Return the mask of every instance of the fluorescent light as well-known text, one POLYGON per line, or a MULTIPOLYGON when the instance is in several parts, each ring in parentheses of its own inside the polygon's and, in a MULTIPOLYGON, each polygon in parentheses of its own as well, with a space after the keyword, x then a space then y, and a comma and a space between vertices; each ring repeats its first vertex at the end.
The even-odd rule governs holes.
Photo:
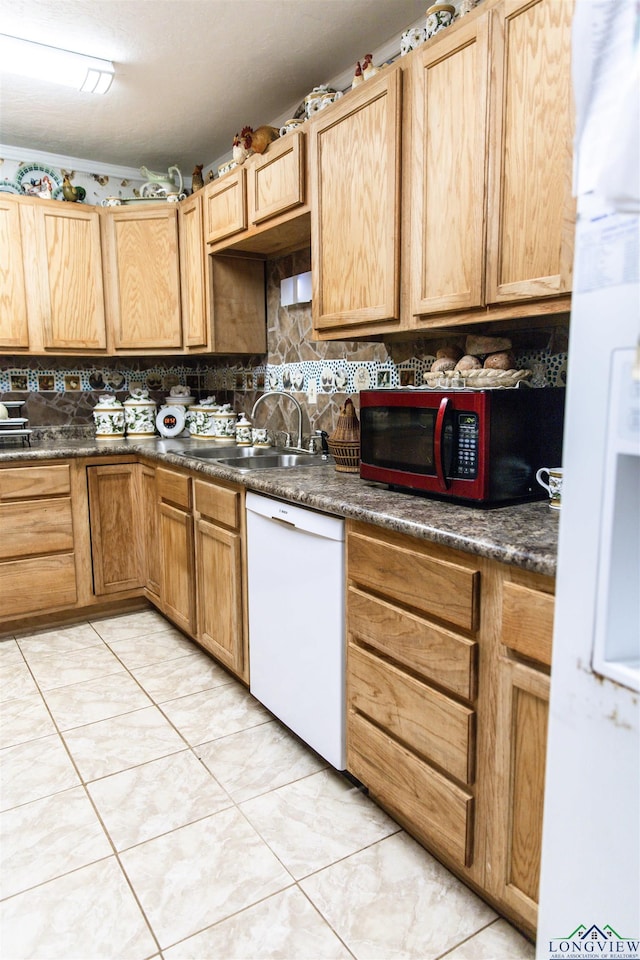
POLYGON ((74 88, 83 92, 106 93, 110 86, 114 75, 114 64, 108 61, 10 36, 0 34, 0 73, 16 74, 47 82, 56 83, 74 88))
POLYGON ((293 304, 310 302, 312 300, 311 271, 281 280, 281 306, 288 306, 293 304))

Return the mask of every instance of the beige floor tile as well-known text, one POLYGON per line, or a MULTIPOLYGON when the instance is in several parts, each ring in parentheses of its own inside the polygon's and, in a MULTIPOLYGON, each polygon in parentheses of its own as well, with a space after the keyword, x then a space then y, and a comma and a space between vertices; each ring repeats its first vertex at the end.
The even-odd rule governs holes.
POLYGON ((121 860, 161 946, 167 947, 290 885, 291 877, 239 812, 234 807, 123 852, 121 860))
POLYGON ((110 855, 112 850, 93 808, 83 788, 78 787, 4 811, 0 816, 0 848, 2 852, 3 868, 0 874, 0 898, 6 897, 110 855))
POLYGON ((504 919, 499 919, 466 941, 446 955, 446 960, 535 960, 535 947, 504 919))
POLYGON ((45 797, 79 785, 80 780, 65 749, 59 735, 50 736, 5 748, 0 751, 0 810, 6 810, 21 804, 45 797))
POLYGON ((186 744, 161 714, 158 708, 154 706, 66 731, 63 736, 71 754, 84 780, 89 781, 183 750, 186 744))
POLYGON ((103 643, 99 646, 91 646, 66 653, 62 656, 55 654, 29 654, 29 665, 39 686, 43 691, 124 672, 123 666, 103 643))
POLYGON ((259 726, 201 745, 197 749, 198 755, 233 798, 238 803, 300 779, 327 767, 327 763, 293 735, 279 721, 273 720, 259 726))
POLYGON ((28 697, 4 702, 0 706, 0 746, 5 747, 47 736, 57 731, 40 693, 28 697))
POLYGON ((360 791, 333 770, 324 770, 242 804, 241 809, 291 873, 297 878, 303 877, 359 850, 399 830, 399 826, 360 791))
POLYGON ((52 629, 25 633, 17 636, 18 645, 28 660, 30 655, 41 654, 49 655, 66 653, 91 646, 103 646, 103 641, 89 623, 80 623, 52 629))
POLYGON ((164 952, 164 960, 201 960, 205 958, 232 958, 236 960, 334 960, 351 960, 352 956, 298 888, 293 886, 231 917, 164 952))
POLYGON ((131 676, 127 672, 123 671, 103 677, 45 691, 43 696, 60 730, 66 730, 140 709, 151 705, 150 699, 131 676))
POLYGON ((82 868, 0 903, 3 956, 8 960, 113 960, 143 960, 157 954, 157 946, 114 856, 82 868))
POLYGON ((109 646, 113 652, 127 668, 131 670, 166 661, 171 661, 200 652, 196 644, 175 628, 167 624, 165 629, 135 637, 107 641, 109 646))
POLYGON ((156 633, 165 630, 171 631, 175 629, 168 620, 155 610, 151 609, 145 609, 128 614, 123 614, 96 620, 90 621, 92 627, 105 642, 109 643, 120 640, 143 636, 150 633, 156 633))
POLYGON ((24 660, 16 661, 12 658, 11 662, 2 664, 2 681, 0 685, 0 702, 21 699, 37 693, 37 687, 30 670, 24 660))
POLYGON ((230 806, 232 802, 227 794, 189 749, 180 753, 159 759, 94 782, 88 788, 108 832, 117 849, 122 850, 197 820, 202 819, 230 806))
POLYGON ((404 832, 384 840, 302 881, 301 886, 320 912, 359 960, 433 960, 496 918, 494 911, 459 881, 404 832))
POLYGON ((268 722, 273 716, 239 684, 235 683, 218 687, 211 690, 163 703, 161 709, 191 745, 199 744, 268 722))
POLYGON ((14 638, 6 638, 0 641, 0 668, 4 670, 9 664, 24 663, 24 659, 18 644, 14 638))
POLYGON ((163 661, 144 667, 132 669, 132 673, 140 684, 157 703, 178 698, 226 684, 237 683, 230 674, 204 653, 194 650, 191 655, 163 661))

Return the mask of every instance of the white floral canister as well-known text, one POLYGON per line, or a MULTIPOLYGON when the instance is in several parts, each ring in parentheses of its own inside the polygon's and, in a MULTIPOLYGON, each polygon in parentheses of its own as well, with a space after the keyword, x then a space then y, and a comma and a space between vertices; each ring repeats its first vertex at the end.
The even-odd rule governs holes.
POLYGON ((148 390, 139 389, 131 391, 130 397, 124 403, 125 423, 128 436, 137 436, 142 437, 155 435, 156 402, 150 399, 148 390))
POLYGON ((214 429, 214 419, 217 415, 220 409, 215 402, 215 397, 211 396, 202 400, 197 404, 189 406, 186 417, 187 427, 191 436, 198 438, 206 438, 210 439, 215 436, 214 429))
POLYGON ((236 424, 235 435, 236 443, 239 445, 243 445, 248 446, 252 444, 252 426, 250 421, 243 414, 236 424))
POLYGON ((213 421, 214 439, 219 440, 226 441, 235 439, 236 433, 237 415, 231 408, 230 404, 222 404, 218 409, 213 421))
POLYGON ((125 412, 122 403, 115 397, 111 395, 101 395, 97 403, 94 408, 93 413, 97 437, 122 437, 125 433, 125 412))

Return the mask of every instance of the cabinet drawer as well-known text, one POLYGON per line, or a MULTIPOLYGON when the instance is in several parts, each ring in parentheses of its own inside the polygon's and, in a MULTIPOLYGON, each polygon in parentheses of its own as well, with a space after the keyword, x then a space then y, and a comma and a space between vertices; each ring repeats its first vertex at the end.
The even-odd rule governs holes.
POLYGON ((427 678, 433 680, 464 699, 471 700, 475 699, 477 682, 477 643, 433 624, 407 611, 402 610, 381 599, 367 595, 355 587, 349 587, 347 601, 347 628, 352 637, 372 646, 427 678))
POLYGON ((72 554, 62 554, 54 556, 34 558, 0 563, 0 615, 6 617, 32 613, 53 608, 74 606, 77 601, 76 579, 74 558, 72 554))
POLYGON ((186 510, 191 509, 191 480, 189 476, 159 467, 157 470, 157 490, 159 499, 164 500, 177 505, 186 510))
POLYGON ((461 865, 470 866, 472 861, 474 799, 471 795, 451 782, 359 715, 350 713, 348 720, 347 759, 348 770, 365 784, 375 798, 413 830, 420 839, 437 848, 461 865))
POLYGON ((348 579, 393 598, 397 601, 469 630, 477 628, 480 574, 478 569, 429 556, 427 552, 408 538, 403 542, 389 542, 352 530, 348 537, 348 579))
POLYGON ((67 497, 62 499, 38 500, 0 504, 0 527, 4 532, 0 540, 0 560, 73 550, 73 535, 71 503, 67 497))
POLYGON ((472 784, 474 775, 475 737, 475 713, 369 652, 349 643, 347 663, 348 704, 350 709, 363 713, 393 736, 460 781, 472 784))
POLYGON ((535 589, 505 581, 503 590, 502 641, 507 647, 524 656, 550 666, 553 634, 554 596, 535 589))
POLYGON ((196 510, 202 515, 207 517, 216 522, 235 529, 239 526, 241 492, 209 483, 197 480, 194 484, 196 510))
POLYGON ((55 465, 19 467, 0 470, 0 501, 46 496, 68 495, 70 491, 70 473, 68 463, 55 465))

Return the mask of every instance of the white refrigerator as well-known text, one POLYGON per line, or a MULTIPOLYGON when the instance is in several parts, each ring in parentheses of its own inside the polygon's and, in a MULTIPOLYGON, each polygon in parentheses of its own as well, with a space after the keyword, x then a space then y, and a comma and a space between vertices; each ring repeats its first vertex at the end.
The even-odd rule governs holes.
POLYGON ((640 958, 640 352, 640 249, 639 62, 640 5, 634 0, 576 0, 573 28, 574 86, 577 116, 574 176, 578 205, 566 401, 562 491, 544 812, 537 960, 565 957, 640 958))

